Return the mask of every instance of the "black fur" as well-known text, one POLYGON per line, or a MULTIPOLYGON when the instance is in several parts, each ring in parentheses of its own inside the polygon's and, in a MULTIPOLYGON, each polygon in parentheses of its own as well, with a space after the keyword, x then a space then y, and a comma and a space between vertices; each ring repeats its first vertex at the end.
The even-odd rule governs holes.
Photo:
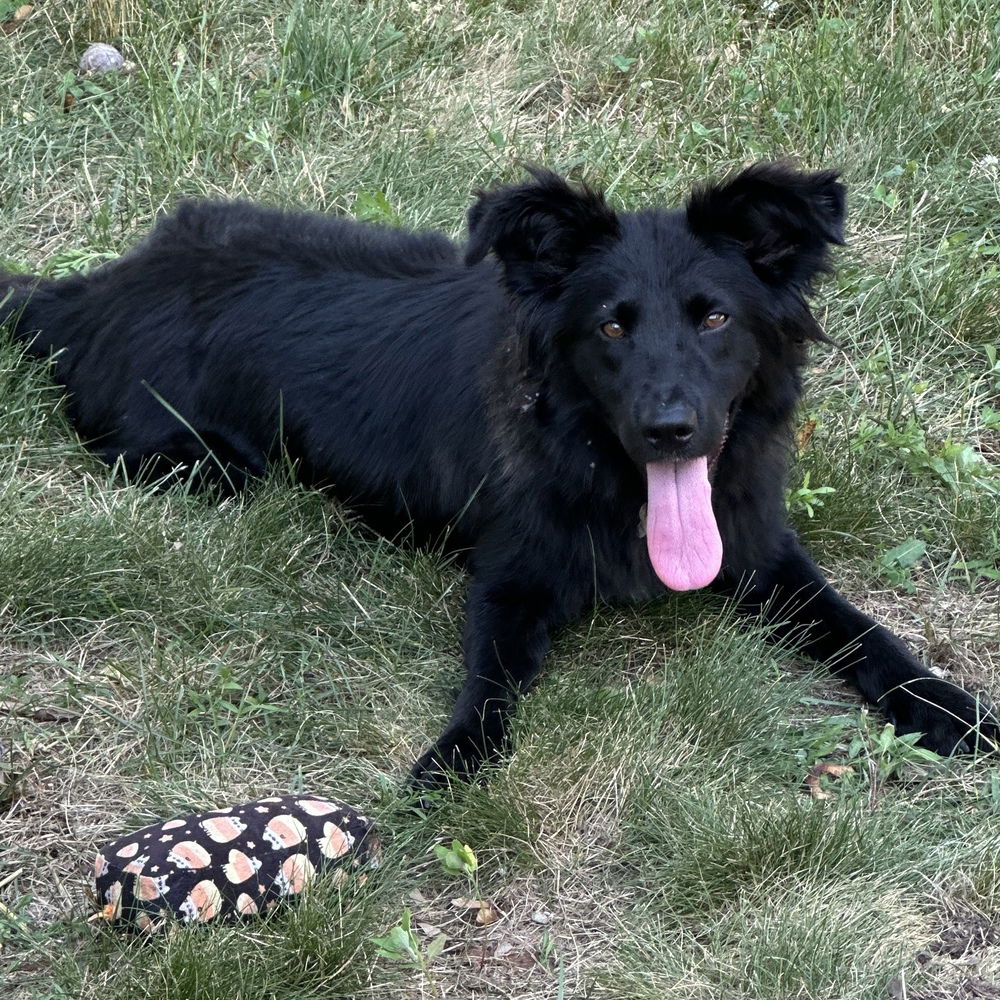
POLYGON ((472 576, 464 637, 466 681, 445 732, 413 769, 419 784, 434 784, 447 772, 469 773, 502 750, 512 701, 535 679, 553 631, 586 611, 596 601, 644 601, 664 592, 641 537, 646 463, 715 456, 712 502, 724 545, 723 568, 712 585, 775 620, 811 654, 828 660, 903 732, 921 731, 923 744, 942 753, 973 749, 979 735, 995 741, 998 729, 974 698, 924 669, 897 639, 829 587, 785 522, 783 484, 806 341, 825 339, 805 301, 815 277, 829 267, 828 246, 842 241, 845 199, 835 175, 761 164, 694 192, 684 210, 615 213, 600 195, 536 168, 530 182, 481 194, 469 214, 469 241, 463 252, 447 239, 238 204, 184 204, 129 255, 86 276, 53 281, 7 280, 17 333, 42 357, 56 351, 55 375, 70 390, 69 410, 82 436, 109 461, 121 459, 129 473, 159 476, 200 463, 200 474, 236 488, 286 451, 312 483, 331 486, 382 531, 408 529, 468 551, 472 576))

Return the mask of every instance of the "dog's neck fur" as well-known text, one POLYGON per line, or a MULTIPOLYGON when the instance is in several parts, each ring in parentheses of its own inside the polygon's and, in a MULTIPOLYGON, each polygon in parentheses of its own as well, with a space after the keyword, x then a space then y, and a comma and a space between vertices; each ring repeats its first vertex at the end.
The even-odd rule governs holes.
POLYGON ((525 333, 518 324, 510 331, 484 369, 484 384, 489 385, 490 424, 502 478, 508 485, 527 487, 538 480, 537 469, 558 469, 561 504, 606 510, 633 504, 637 510, 646 498, 641 474, 611 430, 595 401, 580 387, 576 375, 566 366, 551 365, 545 370, 532 366, 525 333), (562 435, 586 441, 590 459, 578 467, 566 467, 563 440, 553 440, 553 423, 549 418, 554 411, 560 414, 562 435))

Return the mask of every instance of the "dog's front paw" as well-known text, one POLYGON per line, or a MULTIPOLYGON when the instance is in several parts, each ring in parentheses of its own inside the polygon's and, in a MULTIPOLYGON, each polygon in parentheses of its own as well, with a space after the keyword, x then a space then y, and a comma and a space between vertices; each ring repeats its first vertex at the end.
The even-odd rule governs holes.
POLYGON ((992 706, 984 697, 977 698, 951 682, 930 676, 918 676, 905 681, 889 691, 878 701, 888 721, 894 724, 897 734, 922 733, 918 745, 942 755, 974 753, 992 753, 1000 749, 1000 720, 992 706))
POLYGON ((456 781, 469 781, 473 779, 483 764, 497 755, 490 750, 481 730, 473 732, 462 729, 449 729, 438 741, 419 758, 413 767, 407 784, 410 790, 423 796, 427 793, 445 791, 456 781))

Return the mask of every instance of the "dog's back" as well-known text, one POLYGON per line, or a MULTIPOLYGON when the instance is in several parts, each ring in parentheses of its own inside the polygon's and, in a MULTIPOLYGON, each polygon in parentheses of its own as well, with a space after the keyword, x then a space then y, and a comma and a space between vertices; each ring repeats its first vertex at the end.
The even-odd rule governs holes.
POLYGON ((453 242, 438 232, 414 232, 388 226, 360 223, 355 220, 316 213, 290 212, 242 202, 183 201, 174 213, 161 220, 146 244, 154 254, 162 254, 167 248, 197 256, 229 256, 235 266, 244 257, 253 257, 255 248, 310 273, 333 270, 349 271, 372 278, 415 278, 430 275, 459 264, 459 251, 453 242))
POLYGON ((54 376, 71 389, 69 412, 82 437, 111 462, 123 454, 132 473, 156 454, 155 475, 171 464, 188 466, 208 453, 221 465, 257 476, 285 448, 306 478, 335 479, 340 493, 363 504, 385 506, 386 496, 397 496, 395 521, 425 520, 439 531, 448 519, 439 512, 460 510, 474 492, 483 470, 456 458, 446 428, 454 427, 456 409, 467 408, 464 431, 484 436, 482 404, 475 398, 478 368, 502 328, 489 319, 500 311, 498 283, 482 280, 483 268, 465 268, 455 244, 440 233, 419 233, 314 214, 291 213, 239 203, 186 202, 128 254, 87 274, 51 281, 28 276, 0 276, 10 296, 3 313, 37 356, 56 355, 54 376), (449 398, 439 391, 443 383, 467 387, 449 398), (385 435, 385 414, 394 414, 395 434, 385 435))
POLYGON ((89 330, 79 323, 79 309, 86 310, 91 300, 100 303, 102 314, 110 314, 112 306, 107 297, 110 291, 133 294, 138 282, 152 293, 146 304, 152 305, 170 289, 211 277, 233 283, 256 270, 262 262, 284 267, 299 276, 321 276, 340 270, 371 278, 398 279, 426 277, 461 265, 457 246, 438 232, 418 233, 315 213, 291 212, 239 202, 185 201, 172 214, 161 219, 150 235, 127 255, 85 274, 52 281, 33 275, 0 273, 0 323, 11 325, 19 337, 34 341, 36 354, 86 345, 89 330))

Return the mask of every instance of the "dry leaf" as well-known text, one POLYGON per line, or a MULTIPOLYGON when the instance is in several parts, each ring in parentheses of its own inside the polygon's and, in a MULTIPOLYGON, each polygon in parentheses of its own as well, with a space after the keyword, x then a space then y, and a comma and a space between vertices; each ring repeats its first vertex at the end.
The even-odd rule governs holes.
POLYGON ((31 713, 32 720, 38 722, 63 723, 72 722, 79 718, 81 713, 72 709, 61 709, 57 708, 41 707, 31 713))
POLYGON ((10 18, 0 24, 0 28, 4 33, 9 35, 21 27, 31 14, 33 9, 32 5, 24 4, 12 14, 10 18))
POLYGON ((466 959, 473 965, 478 965, 481 970, 487 959, 493 956, 493 945, 489 942, 477 942, 469 947, 466 951, 466 959))
POLYGON ((804 422, 795 433, 795 443, 796 453, 801 456, 807 449, 817 425, 816 419, 809 419, 804 422))
POLYGON ((433 924, 422 922, 418 922, 417 925, 423 935, 432 938, 441 934, 441 928, 433 924))
POLYGON ((30 709, 23 707, 12 701, 0 701, 0 715, 14 716, 32 719, 37 722, 56 722, 61 723, 75 721, 81 715, 80 711, 69 708, 41 707, 30 709))
POLYGON ((825 777, 830 780, 837 780, 845 775, 854 773, 854 768, 848 765, 842 765, 827 763, 820 763, 810 768, 805 783, 812 797, 818 799, 833 799, 833 794, 822 787, 821 779, 825 777))
POLYGON ((492 958, 498 961, 502 961, 515 968, 526 969, 535 968, 539 963, 534 950, 529 947, 524 947, 525 942, 514 939, 505 939, 498 943, 492 953, 492 958))
POLYGON ((475 912, 475 923, 481 926, 487 926, 497 921, 502 913, 493 901, 474 899, 463 897, 457 897, 451 900, 451 905, 456 908, 475 912))
POLYGON ((521 969, 530 969, 535 967, 539 964, 533 952, 526 950, 521 950, 512 952, 506 959, 508 964, 521 969))

